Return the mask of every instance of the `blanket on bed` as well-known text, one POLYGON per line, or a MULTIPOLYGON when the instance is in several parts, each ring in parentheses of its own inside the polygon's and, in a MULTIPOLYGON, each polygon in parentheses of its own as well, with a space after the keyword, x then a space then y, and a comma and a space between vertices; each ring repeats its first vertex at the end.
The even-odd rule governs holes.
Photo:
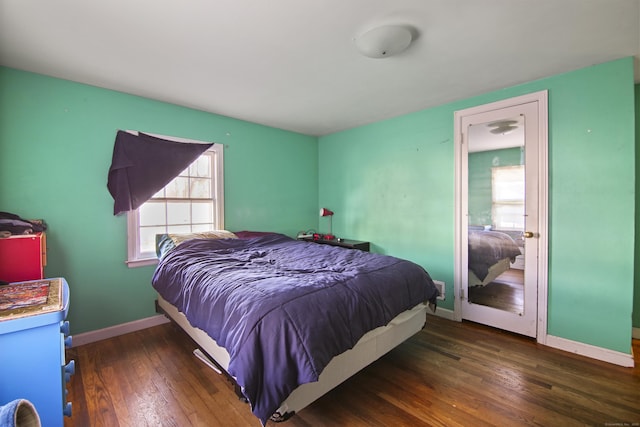
POLYGON ((160 262, 151 281, 159 294, 185 314, 191 324, 205 331, 230 353, 229 374, 234 377, 251 405, 253 412, 264 424, 294 389, 300 384, 317 381, 321 372, 333 357, 353 347, 366 332, 386 324, 398 314, 426 301, 435 302, 437 291, 429 275, 423 268, 412 262, 388 256, 295 240, 277 234, 250 239, 192 240, 183 243, 167 254, 160 262))
POLYGON ((509 258, 513 263, 518 255, 521 255, 521 251, 513 239, 507 234, 495 231, 469 231, 468 238, 469 249, 468 260, 468 267, 480 280, 484 280, 488 273, 489 269, 492 265, 505 258, 509 258))

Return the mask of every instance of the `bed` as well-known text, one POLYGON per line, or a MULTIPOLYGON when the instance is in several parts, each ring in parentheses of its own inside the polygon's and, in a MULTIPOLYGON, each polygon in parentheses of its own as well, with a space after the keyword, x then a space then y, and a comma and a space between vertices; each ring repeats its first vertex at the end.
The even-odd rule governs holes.
POLYGON ((270 419, 276 421, 286 419, 423 328, 428 306, 434 308, 438 293, 428 273, 418 265, 402 259, 350 249, 295 240, 278 233, 237 233, 232 236, 183 240, 176 245, 161 236, 158 241, 162 256, 151 282, 158 293, 158 307, 183 328, 196 342, 234 381, 263 425, 270 419))
POLYGON ((505 233, 491 230, 482 230, 470 228, 468 234, 468 244, 469 248, 468 257, 468 286, 484 286, 496 279, 497 277, 510 268, 511 263, 515 262, 516 257, 522 254, 519 246, 515 242, 512 237, 505 233))

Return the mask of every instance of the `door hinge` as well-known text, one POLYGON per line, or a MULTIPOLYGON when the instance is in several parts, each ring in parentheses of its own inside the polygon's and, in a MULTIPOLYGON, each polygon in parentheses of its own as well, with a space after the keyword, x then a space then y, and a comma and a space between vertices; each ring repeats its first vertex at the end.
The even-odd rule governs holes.
POLYGON ((465 298, 464 288, 461 288, 460 291, 460 299, 462 300, 466 299, 465 298))

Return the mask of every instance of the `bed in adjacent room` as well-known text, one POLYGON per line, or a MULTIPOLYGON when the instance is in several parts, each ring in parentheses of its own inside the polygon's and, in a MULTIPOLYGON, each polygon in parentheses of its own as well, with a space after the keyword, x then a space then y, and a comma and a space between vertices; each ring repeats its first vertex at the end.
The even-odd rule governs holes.
POLYGON ((223 233, 212 238, 199 238, 180 241, 178 246, 168 234, 160 237, 158 246, 162 252, 153 280, 160 308, 181 326, 216 363, 233 379, 263 425, 270 419, 278 421, 287 418, 422 329, 425 323, 428 305, 435 307, 437 291, 428 273, 420 266, 407 260, 356 250, 295 240, 277 233, 223 233))
POLYGON ((484 286, 490 283, 504 272, 510 268, 511 263, 515 262, 517 256, 522 254, 521 250, 512 237, 505 233, 497 231, 474 229, 470 227, 468 234, 468 286, 484 286))

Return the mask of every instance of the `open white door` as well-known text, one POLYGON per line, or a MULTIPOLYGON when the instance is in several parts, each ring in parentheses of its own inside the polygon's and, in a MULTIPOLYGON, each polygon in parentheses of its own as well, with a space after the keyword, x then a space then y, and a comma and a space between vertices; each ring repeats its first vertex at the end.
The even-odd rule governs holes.
POLYGON ((456 149, 457 206, 456 229, 456 294, 455 315, 458 320, 465 319, 536 338, 541 327, 546 334, 546 136, 540 135, 546 129, 546 91, 543 99, 523 97, 456 112, 456 127, 459 140, 456 149), (545 126, 541 125, 541 110, 545 126))

